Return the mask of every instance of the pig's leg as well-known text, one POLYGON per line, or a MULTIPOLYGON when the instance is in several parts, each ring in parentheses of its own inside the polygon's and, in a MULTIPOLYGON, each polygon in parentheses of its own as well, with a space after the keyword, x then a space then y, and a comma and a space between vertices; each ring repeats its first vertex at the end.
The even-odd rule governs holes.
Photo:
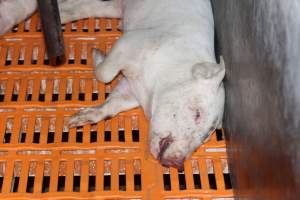
POLYGON ((62 23, 66 23, 72 21, 84 18, 95 17, 121 18, 122 12, 122 0, 100 1, 102 0, 60 0, 59 5, 60 15, 62 23))
POLYGON ((84 125, 90 123, 95 123, 104 119, 112 117, 119 113, 139 106, 139 104, 135 98, 132 94, 129 86, 127 80, 123 78, 109 96, 104 103, 98 106, 83 109, 78 113, 72 116, 69 120, 69 127, 83 126, 84 125))
POLYGON ((37 1, 35 0, 0 0, 0 35, 5 33, 11 29, 15 24, 17 24, 22 21, 28 17, 36 10, 37 6, 37 1))
POLYGON ((104 58, 100 51, 96 49, 93 50, 93 64, 95 68, 95 75, 97 79, 97 80, 101 81, 105 83, 111 82, 115 76, 119 73, 124 63, 119 62, 121 61, 123 57, 120 53, 122 44, 120 45, 122 38, 114 45, 114 46, 113 50, 104 58))

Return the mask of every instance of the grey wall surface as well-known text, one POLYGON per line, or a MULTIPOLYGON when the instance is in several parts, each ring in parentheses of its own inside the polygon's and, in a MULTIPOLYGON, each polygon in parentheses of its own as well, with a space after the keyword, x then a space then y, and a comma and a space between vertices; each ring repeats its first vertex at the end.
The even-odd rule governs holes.
POLYGON ((212 0, 214 9, 218 43, 221 52, 224 56, 226 65, 226 78, 225 82, 226 92, 225 128, 227 136, 231 170, 233 175, 233 184, 236 190, 236 195, 241 199, 286 200, 300 199, 300 0, 212 0))

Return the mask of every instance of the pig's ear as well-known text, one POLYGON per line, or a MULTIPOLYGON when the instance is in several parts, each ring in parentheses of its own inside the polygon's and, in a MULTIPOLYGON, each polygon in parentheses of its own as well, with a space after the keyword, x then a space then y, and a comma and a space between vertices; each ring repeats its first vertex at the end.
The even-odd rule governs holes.
POLYGON ((198 63, 193 66, 192 70, 192 74, 193 78, 202 82, 210 83, 214 83, 219 84, 223 79, 225 75, 225 66, 224 61, 222 55, 220 58, 220 62, 219 64, 213 63, 198 63))

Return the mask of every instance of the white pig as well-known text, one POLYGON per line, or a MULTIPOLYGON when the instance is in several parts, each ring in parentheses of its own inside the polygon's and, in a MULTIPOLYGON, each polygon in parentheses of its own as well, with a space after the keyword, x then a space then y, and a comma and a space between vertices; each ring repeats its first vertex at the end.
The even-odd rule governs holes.
MULTIPOLYGON (((225 74, 225 67, 222 58, 220 64, 216 64, 214 48, 214 23, 210 0, 113 0, 109 1, 93 0, 60 0, 59 4, 62 23, 78 19, 90 17, 113 17, 122 18, 124 35, 115 43, 110 54, 104 58, 98 50, 94 50, 93 54, 95 70, 95 74, 98 80, 107 83, 113 80, 118 73, 122 73, 124 77, 102 105, 83 109, 78 113, 70 118, 69 123, 70 127, 80 126, 90 123, 95 123, 108 117, 112 117, 121 112, 140 106, 144 109, 145 114, 150 121, 149 140, 150 149, 154 157, 160 161, 162 165, 182 170, 184 161, 201 145, 209 139, 212 132, 222 126, 222 122, 224 102, 224 89, 222 81, 225 74)), ((29 0, 8 0, 15 1, 29 2, 29 0)), ((0 23, 0 31, 4 25, 0 23)))

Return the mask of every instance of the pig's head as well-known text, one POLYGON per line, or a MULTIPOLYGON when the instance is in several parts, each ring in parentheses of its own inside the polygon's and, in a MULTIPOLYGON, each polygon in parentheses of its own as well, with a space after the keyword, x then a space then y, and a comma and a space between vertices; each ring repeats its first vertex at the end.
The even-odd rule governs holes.
POLYGON ((210 63, 205 63, 195 64, 192 68, 190 80, 167 89, 161 94, 159 94, 159 98, 153 107, 150 128, 150 149, 152 153, 164 166, 174 167, 182 171, 184 160, 187 158, 201 145, 209 139, 211 134, 220 124, 222 120, 224 103, 224 89, 222 81, 225 74, 225 69, 223 59, 220 64, 210 63))

